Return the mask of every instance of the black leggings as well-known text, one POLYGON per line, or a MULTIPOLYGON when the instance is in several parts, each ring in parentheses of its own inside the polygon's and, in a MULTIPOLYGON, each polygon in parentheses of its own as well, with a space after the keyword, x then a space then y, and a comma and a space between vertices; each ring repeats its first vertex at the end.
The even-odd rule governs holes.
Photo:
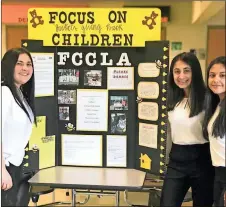
POLYGON ((223 207, 224 205, 224 194, 226 194, 226 167, 215 167, 215 174, 214 191, 214 206, 219 207, 223 207))
POLYGON ((169 167, 167 171, 167 174, 165 178, 163 187, 162 191, 161 202, 160 206, 163 207, 180 207, 182 204, 185 196, 189 188, 191 187, 192 191, 193 206, 200 207, 211 207, 213 203, 213 174, 211 174, 211 171, 190 175, 188 175, 177 170, 169 167))
POLYGON ((213 203, 213 195, 214 173, 214 169, 212 166, 209 152, 208 145, 180 146, 174 144, 172 147, 171 156, 164 182, 162 192, 160 204, 161 207, 180 207, 189 188, 191 187, 192 191, 193 206, 200 207, 211 207, 213 203), (203 157, 199 155, 204 155, 204 159, 203 157))
POLYGON ((31 176, 25 175, 22 174, 22 167, 20 166, 18 167, 11 164, 8 166, 6 168, 12 178, 13 186, 9 190, 5 191, 1 190, 1 200, 2 206, 28 206, 29 200, 30 200, 29 191, 29 183, 27 182, 28 180, 31 176))

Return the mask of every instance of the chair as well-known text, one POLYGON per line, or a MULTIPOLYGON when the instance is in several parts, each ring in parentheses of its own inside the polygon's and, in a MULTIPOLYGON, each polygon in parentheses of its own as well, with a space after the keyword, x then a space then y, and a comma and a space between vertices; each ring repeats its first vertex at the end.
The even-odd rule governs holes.
POLYGON ((49 193, 53 193, 53 203, 48 203, 42 206, 50 205, 67 204, 71 204, 71 202, 55 202, 55 194, 54 189, 49 187, 50 186, 30 186, 28 182, 28 180, 37 172, 32 170, 27 169, 23 169, 21 176, 22 179, 20 185, 18 192, 17 206, 27 206, 27 205, 29 202, 30 196, 32 201, 36 207, 40 196, 40 195, 44 195, 49 193), (27 196, 23 197, 23 195, 28 191, 29 191, 29 196, 27 196))
POLYGON ((42 206, 52 205, 56 206, 54 205, 68 204, 72 204, 69 202, 55 202, 55 196, 54 192, 55 193, 53 188, 46 186, 32 186, 30 190, 30 194, 32 202, 37 206, 37 205, 39 198, 40 195, 44 195, 49 193, 53 193, 53 200, 54 202, 41 205, 42 206))
MULTIPOLYGON (((160 202, 161 194, 162 191, 154 191, 152 190, 149 195, 149 199, 148 206, 152 207, 156 207, 160 206, 160 202)), ((183 202, 188 202, 192 201, 192 194, 189 190, 187 193, 188 194, 186 194, 184 199, 183 202)))
MULTIPOLYGON (((139 191, 134 191, 137 192, 148 192, 149 194, 149 198, 148 205, 142 205, 132 204, 128 199, 128 190, 124 191, 124 199, 128 206, 139 207, 143 207, 147 206, 152 207, 159 207, 160 205, 160 201, 162 189, 163 182, 162 180, 158 180, 158 182, 153 182, 153 181, 151 178, 150 180, 146 180, 146 181, 143 188, 139 191)), ((192 201, 192 193, 189 191, 188 191, 183 201, 184 202, 188 202, 192 201)), ((132 192, 131 189, 130 192, 132 192)))
POLYGON ((46 194, 51 193, 55 190, 54 189, 49 187, 43 186, 32 186, 30 192, 30 194, 32 201, 35 205, 36 207, 39 199, 39 196, 42 195, 46 194))

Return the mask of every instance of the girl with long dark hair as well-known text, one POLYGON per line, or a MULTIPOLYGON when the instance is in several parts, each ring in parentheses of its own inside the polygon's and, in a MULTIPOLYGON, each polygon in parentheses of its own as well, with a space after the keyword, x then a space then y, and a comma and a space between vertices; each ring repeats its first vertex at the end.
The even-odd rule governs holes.
MULTIPOLYGON (((22 179, 21 177, 22 173, 22 163, 25 153, 25 149, 30 137, 33 123, 36 123, 34 101, 34 67, 31 55, 25 48, 16 48, 15 49, 11 49, 6 52, 2 59, 1 65, 1 69, 2 111, 2 173, 1 194, 2 206, 16 206, 18 192, 22 179)), ((27 193, 27 199, 28 197, 28 191, 27 193)))
POLYGON ((180 207, 188 190, 191 186, 192 192, 193 206, 206 207, 212 206, 213 200, 213 183, 214 171, 212 166, 208 141, 203 137, 202 128, 202 124, 204 116, 203 106, 206 87, 204 83, 200 64, 196 56, 192 53, 186 53, 184 52, 174 57, 171 63, 168 82, 168 91, 167 106, 169 122, 171 132, 172 144, 167 171, 164 181, 161 198, 161 207, 180 207))
POLYGON ((215 206, 224 206, 224 197, 226 193, 226 161, 225 156, 226 150, 225 146, 226 126, 226 120, 225 111, 226 105, 225 101, 226 85, 226 58, 224 55, 213 60, 209 65, 207 71, 208 83, 206 96, 205 103, 205 116, 203 126, 203 130, 205 138, 210 141, 210 149, 211 153, 212 163, 215 168, 214 196, 214 200, 215 206))

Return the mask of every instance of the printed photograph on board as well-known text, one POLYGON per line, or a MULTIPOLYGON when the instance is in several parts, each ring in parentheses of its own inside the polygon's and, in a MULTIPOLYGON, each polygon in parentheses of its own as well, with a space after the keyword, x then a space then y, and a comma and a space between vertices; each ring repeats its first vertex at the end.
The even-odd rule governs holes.
POLYGON ((110 96, 110 110, 128 110, 128 96, 110 96))
POLYGON ((69 118, 69 107, 59 107, 59 120, 67 120, 68 122, 69 118))
POLYGON ((77 85, 75 86, 79 85, 79 70, 75 69, 59 69, 58 72, 58 85, 77 85))
POLYGON ((84 86, 101 86, 102 84, 102 71, 100 70, 84 70, 84 86))
POLYGON ((58 104, 76 104, 76 90, 58 90, 58 104))
POLYGON ((111 133, 116 134, 124 134, 126 131, 126 117, 125 113, 112 113, 111 116, 111 133))

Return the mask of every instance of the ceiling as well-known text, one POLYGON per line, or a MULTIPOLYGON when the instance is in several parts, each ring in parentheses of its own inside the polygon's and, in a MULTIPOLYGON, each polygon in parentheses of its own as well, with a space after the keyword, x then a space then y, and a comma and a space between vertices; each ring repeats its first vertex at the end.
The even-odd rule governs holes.
MULTIPOLYGON (((97 2, 100 3, 109 3, 107 2, 115 3, 120 2, 118 3, 128 4, 132 3, 133 5, 136 4, 138 5, 143 4, 141 5, 145 4, 149 5, 150 4, 169 4, 169 2, 170 1, 164 0, 159 1, 143 0, 137 0, 137 2, 134 0, 76 0, 78 1, 72 0, 67 0, 63 2, 65 4, 76 4, 93 3, 97 2)), ((32 0, 34 1, 28 0, 2 0, 2 4, 28 4, 26 3, 32 4, 43 3, 48 4, 53 3, 53 5, 56 3, 62 3, 62 1, 63 0, 32 0)), ((171 0, 170 2, 179 2, 179 0, 171 0)), ((191 2, 193 1, 189 1, 187 2, 191 2)), ((184 2, 182 0, 180 1, 184 2)))

